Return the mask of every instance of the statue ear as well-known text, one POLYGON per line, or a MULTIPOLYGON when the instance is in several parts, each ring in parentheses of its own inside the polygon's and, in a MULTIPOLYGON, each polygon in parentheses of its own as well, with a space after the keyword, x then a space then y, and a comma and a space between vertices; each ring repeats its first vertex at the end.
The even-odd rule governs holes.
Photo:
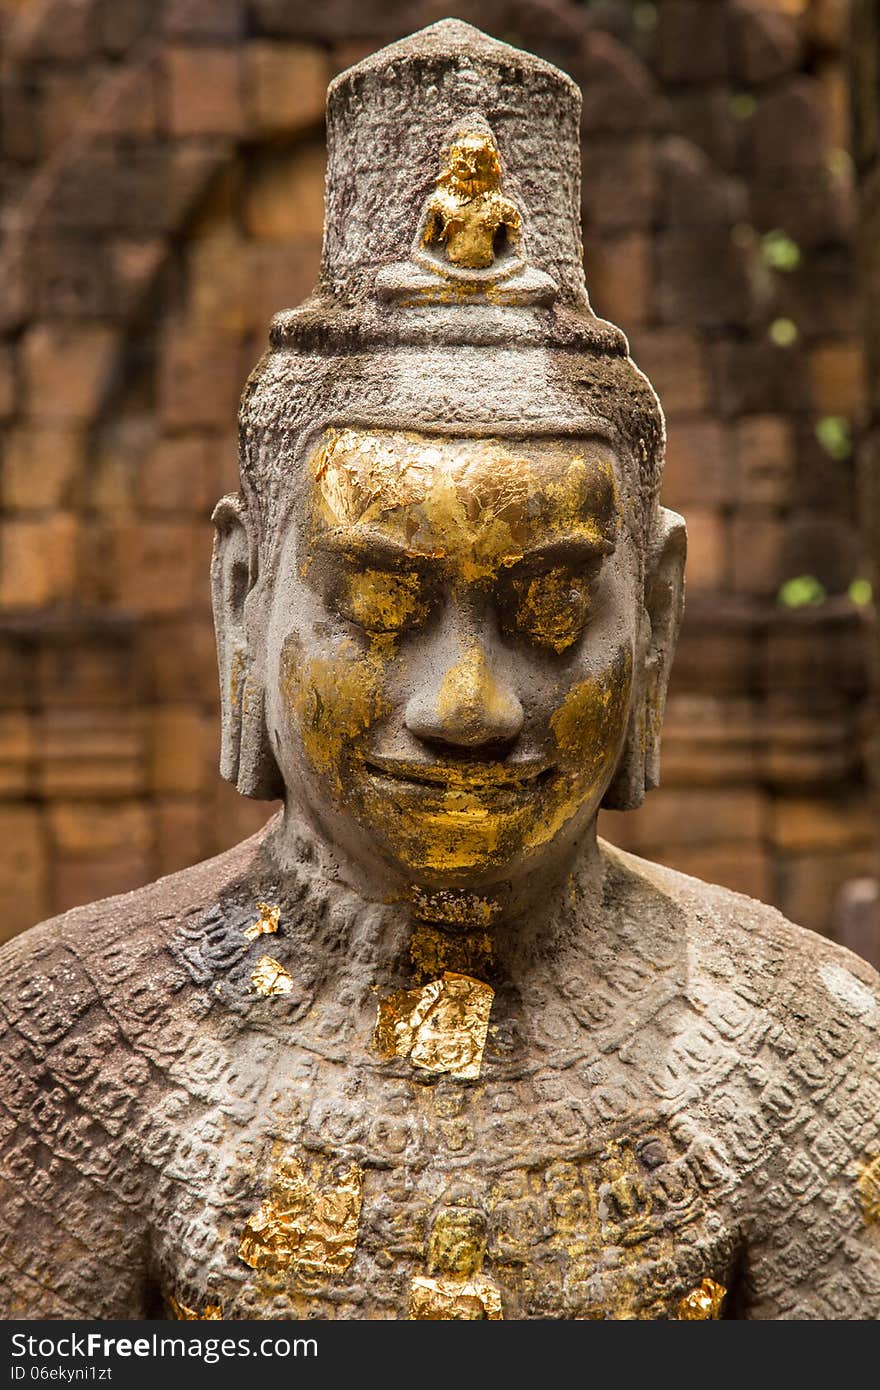
POLYGON ((270 746, 265 720, 262 650, 254 636, 252 616, 258 570, 258 551, 242 497, 233 493, 220 499, 213 513, 215 536, 211 569, 212 597, 221 694, 221 776, 234 783, 243 795, 260 799, 275 799, 283 795, 283 783, 270 746))
POLYGON ((671 665, 678 637, 684 606, 684 570, 686 554, 686 529, 683 517, 661 506, 658 510, 646 558, 643 611, 636 657, 636 669, 627 735, 613 778, 602 803, 605 809, 622 810, 634 809, 642 803, 646 791, 659 785, 660 737, 671 665))

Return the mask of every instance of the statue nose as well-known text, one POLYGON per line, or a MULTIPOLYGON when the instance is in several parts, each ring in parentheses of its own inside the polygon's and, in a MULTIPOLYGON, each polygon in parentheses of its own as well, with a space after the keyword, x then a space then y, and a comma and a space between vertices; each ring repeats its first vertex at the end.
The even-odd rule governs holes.
POLYGON ((511 741, 517 737, 523 726, 523 708, 515 693, 493 674, 482 646, 475 644, 469 648, 458 662, 447 670, 438 686, 425 688, 413 695, 406 708, 405 719, 407 728, 420 739, 466 748, 511 741))

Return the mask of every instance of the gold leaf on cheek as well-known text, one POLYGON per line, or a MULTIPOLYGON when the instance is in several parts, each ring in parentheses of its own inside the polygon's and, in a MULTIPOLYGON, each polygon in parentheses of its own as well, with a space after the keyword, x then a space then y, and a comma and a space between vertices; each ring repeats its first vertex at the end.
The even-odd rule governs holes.
POLYGON ((582 765, 588 754, 590 763, 599 764, 611 753, 616 753, 616 744, 622 737, 625 713, 629 699, 632 677, 632 652, 621 648, 615 656, 609 668, 597 677, 589 679, 571 688, 563 703, 551 718, 551 728, 561 755, 582 765))
POLYGON ((378 648, 365 653, 354 640, 347 639, 327 654, 306 656, 297 640, 287 639, 282 652, 281 688, 282 695, 300 735, 308 760, 315 769, 328 775, 332 789, 338 797, 345 795, 344 764, 354 748, 361 744, 372 724, 391 710, 385 692, 387 659, 378 648))

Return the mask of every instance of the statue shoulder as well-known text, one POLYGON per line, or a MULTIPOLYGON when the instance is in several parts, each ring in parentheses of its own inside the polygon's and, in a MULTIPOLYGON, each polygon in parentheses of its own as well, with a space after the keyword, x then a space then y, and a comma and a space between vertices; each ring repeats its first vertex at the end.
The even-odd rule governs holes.
POLYGON ((746 1214, 747 1255, 743 1316, 759 1318, 877 1318, 880 1314, 880 1258, 875 1241, 880 1212, 880 975, 866 962, 835 943, 789 921, 767 904, 608 848, 612 892, 630 894, 627 915, 631 923, 660 923, 667 936, 661 942, 680 973, 682 1030, 697 1043, 692 1050, 708 1088, 700 1105, 711 1115, 738 1177, 737 1210, 746 1214), (717 1073, 712 1058, 726 1057, 717 1073))
POLYGON ((714 979, 719 985, 740 994, 784 1024, 799 1030, 809 1014, 810 1021, 839 1019, 842 1025, 863 1029, 869 1036, 880 1031, 880 975, 870 964, 842 946, 785 918, 775 907, 716 884, 712 884, 606 845, 604 850, 612 872, 639 887, 636 891, 663 903, 684 937, 692 979, 714 979))
POLYGON ((151 1185, 147 1144, 148 1116, 156 1114, 175 1087, 175 1064, 191 1043, 209 1002, 179 948, 190 930, 197 933, 224 889, 247 877, 259 852, 260 836, 220 856, 135 891, 75 909, 26 931, 0 949, 0 1233, 5 1258, 0 1265, 0 1317, 144 1317, 153 1310, 145 1261, 151 1185))
MULTIPOLYGON (((20 934, 0 947, 0 1017, 7 1035, 21 1035, 34 1056, 57 1048, 66 1035, 102 1019, 103 1032, 138 1033, 138 1020, 156 1016, 162 1001, 170 1001, 185 980, 172 948, 172 939, 188 921, 199 921, 224 890, 249 874, 261 849, 262 832, 223 854, 129 892, 69 910, 20 934)), ((5 1083, 0 1075, 0 1099, 5 1083)))

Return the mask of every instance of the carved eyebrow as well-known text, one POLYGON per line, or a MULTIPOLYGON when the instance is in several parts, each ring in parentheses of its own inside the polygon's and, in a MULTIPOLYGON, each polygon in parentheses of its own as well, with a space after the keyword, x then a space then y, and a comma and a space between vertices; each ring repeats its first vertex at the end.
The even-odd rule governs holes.
POLYGON ((337 528, 322 533, 315 537, 314 544, 319 548, 366 562, 375 561, 398 564, 405 562, 413 566, 437 558, 443 558, 442 553, 433 554, 413 551, 402 542, 384 533, 373 530, 348 531, 337 528))
MULTIPOLYGON (((337 528, 317 535, 314 542, 317 547, 366 563, 374 562, 398 565, 404 563, 412 567, 423 566, 433 560, 441 560, 447 558, 443 550, 434 553, 413 551, 397 538, 373 529, 347 530, 337 528)), ((575 533, 554 537, 511 558, 504 567, 511 568, 515 566, 552 561, 589 563, 613 553, 616 547, 616 540, 603 535, 597 529, 593 534, 575 533)))
POLYGON ((574 533, 553 538, 543 544, 530 548, 514 563, 525 564, 536 561, 578 561, 587 562, 610 555, 616 548, 616 539, 610 539, 597 531, 593 534, 574 533))

